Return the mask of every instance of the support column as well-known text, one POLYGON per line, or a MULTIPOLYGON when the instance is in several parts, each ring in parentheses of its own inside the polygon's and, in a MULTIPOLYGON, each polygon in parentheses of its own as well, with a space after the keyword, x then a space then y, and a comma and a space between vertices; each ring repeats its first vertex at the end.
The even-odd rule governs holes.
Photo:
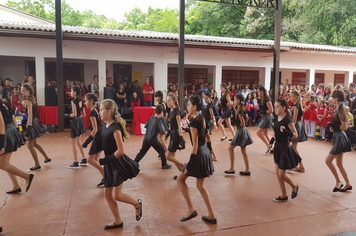
POLYGON ((106 85, 106 60, 104 59, 99 59, 98 62, 98 69, 99 87, 99 99, 101 102, 104 98, 104 88, 106 85))
POLYGON ((315 69, 309 69, 308 71, 307 69, 306 76, 306 81, 308 84, 310 89, 311 87, 312 86, 310 85, 315 84, 315 69))
POLYGON ((354 83, 353 82, 354 71, 347 71, 345 74, 345 86, 348 87, 350 83, 354 83))
MULTIPOLYGON (((165 61, 161 60, 163 61, 158 61, 154 63, 154 76, 153 81, 154 91, 162 90, 164 98, 163 96, 164 101, 166 99, 168 83, 168 65, 165 61)), ((155 100, 154 103, 155 104, 156 104, 155 100)))
POLYGON ((36 56, 35 59, 36 77, 36 87, 37 101, 38 105, 43 106, 45 105, 45 60, 43 56, 36 56))
POLYGON ((268 90, 273 89, 273 85, 271 89, 271 67, 269 66, 267 67, 262 68, 261 75, 261 79, 260 84, 264 87, 265 87, 267 91, 270 91, 268 90))
POLYGON ((216 92, 217 92, 217 96, 220 98, 221 97, 221 93, 220 86, 222 82, 222 66, 220 65, 216 65, 214 69, 214 73, 213 86, 216 92))

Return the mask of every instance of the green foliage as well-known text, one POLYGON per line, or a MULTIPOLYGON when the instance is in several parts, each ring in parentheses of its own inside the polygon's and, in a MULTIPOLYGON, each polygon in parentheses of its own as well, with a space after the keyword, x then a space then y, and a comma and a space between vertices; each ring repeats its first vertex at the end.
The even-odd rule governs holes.
MULTIPOLYGON (((356 46, 356 7, 355 0, 282 0, 282 40, 287 41, 306 43, 348 46, 356 46)), ((187 34, 260 39, 274 39, 274 11, 223 4, 201 2, 194 0, 187 0, 186 7, 185 29, 187 34)), ((125 14, 125 21, 119 22, 107 18, 103 15, 99 15, 90 10, 81 12, 74 9, 68 4, 62 0, 62 21, 64 25, 68 25, 110 29, 143 30, 178 33, 179 29, 179 13, 177 9, 154 9, 150 7, 146 13, 137 7, 131 11, 125 14)), ((55 21, 55 7, 54 0, 8 0, 6 5, 26 12, 48 20, 55 21)))

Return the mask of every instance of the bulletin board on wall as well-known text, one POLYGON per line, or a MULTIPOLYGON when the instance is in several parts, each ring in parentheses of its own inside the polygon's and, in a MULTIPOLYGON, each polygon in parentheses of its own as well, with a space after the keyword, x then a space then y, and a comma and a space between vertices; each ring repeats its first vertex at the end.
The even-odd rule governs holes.
POLYGON ((132 81, 133 81, 137 80, 140 87, 142 87, 143 83, 143 80, 142 73, 143 75, 142 71, 133 71, 132 74, 132 81))

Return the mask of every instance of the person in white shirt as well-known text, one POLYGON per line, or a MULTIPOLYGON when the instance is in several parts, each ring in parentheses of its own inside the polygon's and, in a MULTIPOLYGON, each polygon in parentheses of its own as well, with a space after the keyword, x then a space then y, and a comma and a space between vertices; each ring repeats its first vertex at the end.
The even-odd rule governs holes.
POLYGON ((246 85, 242 86, 242 90, 241 93, 243 96, 245 100, 247 96, 247 95, 252 92, 250 91, 249 86, 248 84, 244 84, 246 85))

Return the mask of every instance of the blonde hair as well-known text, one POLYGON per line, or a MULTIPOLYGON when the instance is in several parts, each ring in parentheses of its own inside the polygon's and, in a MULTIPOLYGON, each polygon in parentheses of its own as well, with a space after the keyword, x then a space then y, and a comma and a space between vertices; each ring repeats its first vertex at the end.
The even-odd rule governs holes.
POLYGON ((174 103, 178 109, 179 110, 180 110, 179 107, 178 99, 177 95, 176 95, 172 93, 170 94, 167 95, 167 96, 172 98, 172 99, 174 103))
POLYGON ((34 92, 33 87, 28 83, 26 83, 21 86, 24 87, 28 92, 29 90, 29 94, 28 98, 25 99, 29 101, 31 102, 33 106, 36 106, 37 105, 36 100, 33 94, 34 94, 34 92))
POLYGON ((117 117, 118 113, 119 115, 118 108, 116 102, 111 99, 105 99, 99 104, 103 105, 103 106, 106 110, 111 111, 112 117, 113 120, 120 125, 123 133, 123 138, 129 138, 129 134, 126 129, 126 122, 121 116, 117 117))
POLYGON ((301 107, 302 108, 303 108, 301 99, 299 91, 295 90, 294 89, 291 93, 292 95, 293 93, 293 95, 298 97, 297 103, 299 103, 301 107))

